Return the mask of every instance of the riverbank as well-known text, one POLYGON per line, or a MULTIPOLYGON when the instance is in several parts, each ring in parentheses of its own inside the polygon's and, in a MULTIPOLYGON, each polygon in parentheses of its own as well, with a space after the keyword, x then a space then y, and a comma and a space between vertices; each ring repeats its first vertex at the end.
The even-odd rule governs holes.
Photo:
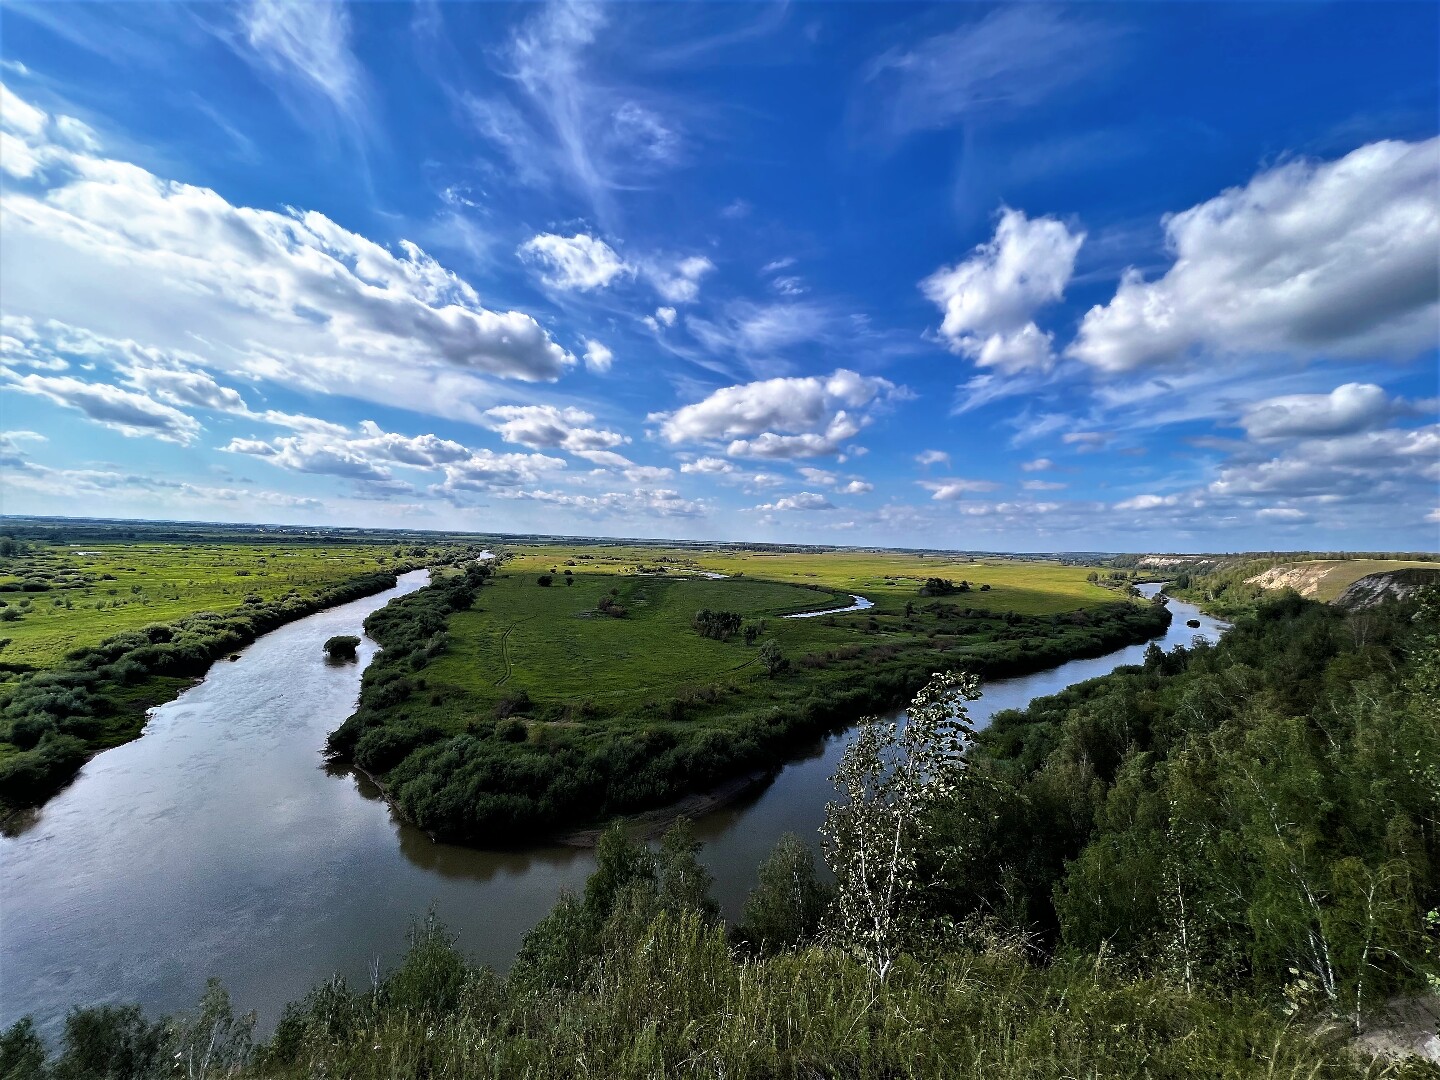
POLYGON ((36 813, 97 755, 141 737, 151 710, 174 699, 207 674, 213 664, 279 627, 335 607, 395 588, 398 576, 424 565, 399 560, 393 569, 362 574, 306 597, 290 596, 270 602, 248 603, 226 612, 197 612, 171 623, 156 623, 108 638, 93 646, 76 650, 56 669, 26 674, 0 698, 0 706, 10 718, 9 744, 16 749, 0 758, 0 833, 11 834, 33 824, 36 813))

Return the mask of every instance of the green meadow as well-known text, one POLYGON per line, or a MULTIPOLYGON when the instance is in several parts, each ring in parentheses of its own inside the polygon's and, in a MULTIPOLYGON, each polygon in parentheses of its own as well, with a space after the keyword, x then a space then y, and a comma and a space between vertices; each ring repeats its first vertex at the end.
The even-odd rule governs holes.
POLYGON ((201 611, 224 612, 242 607, 251 595, 269 601, 296 591, 305 596, 366 573, 387 568, 397 556, 393 544, 356 546, 138 543, 109 543, 66 546, 31 544, 25 553, 0 558, 0 638, 10 639, 0 658, 8 667, 41 668, 55 667, 69 651, 95 644, 116 633, 174 620, 201 611))
POLYGON ((516 842, 544 831, 649 807, 779 762, 802 741, 865 713, 895 707, 936 670, 967 669, 989 677, 1023 673, 1146 639, 1164 629, 1169 612, 1087 581, 1087 568, 1026 561, 946 559, 877 552, 782 553, 593 545, 520 545, 505 550, 493 576, 450 570, 435 584, 372 615, 366 629, 385 647, 365 675, 359 710, 331 738, 331 750, 380 779, 398 807, 433 834, 482 846, 516 842), (852 592, 875 602, 867 610, 786 618, 850 606, 852 592), (954 590, 936 596, 926 583, 935 577, 952 581, 954 590), (708 634, 703 611, 728 628, 708 634))

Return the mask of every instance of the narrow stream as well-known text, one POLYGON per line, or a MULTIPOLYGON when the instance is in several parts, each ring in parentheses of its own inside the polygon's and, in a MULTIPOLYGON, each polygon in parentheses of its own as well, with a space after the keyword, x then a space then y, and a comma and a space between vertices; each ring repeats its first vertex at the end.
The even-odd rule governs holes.
MULTIPOLYGON (((365 616, 395 596, 424 585, 425 572, 404 575, 396 589, 283 626, 245 649, 236 663, 218 662, 204 681, 155 711, 143 738, 96 757, 24 834, 0 840, 0 1026, 29 1013, 53 1036, 71 1005, 139 1001, 151 1015, 193 1006, 208 976, 221 977, 240 1009, 256 1009, 268 1031, 286 1003, 335 971, 363 985, 374 962, 389 966, 403 950, 409 920, 433 910, 457 934, 462 949, 476 960, 507 967, 521 938, 565 889, 579 890, 594 863, 592 853, 563 847, 497 854, 438 844, 394 819, 371 785, 345 770, 327 770, 319 752, 326 736, 353 710, 361 671, 376 647, 366 638, 357 664, 328 665, 320 646, 333 633, 358 633, 365 616)), ((819 741, 746 802, 711 814, 696 823, 724 911, 736 916, 765 855, 784 831, 813 837, 831 793, 829 779, 851 735, 842 733, 819 741)), ((1140 659, 1144 646, 1133 646, 1096 659, 1074 661, 1035 676, 991 682, 971 712, 976 720, 1140 659)), ((1219 636, 1224 626, 1173 600, 1174 619, 1161 647, 1219 636)))

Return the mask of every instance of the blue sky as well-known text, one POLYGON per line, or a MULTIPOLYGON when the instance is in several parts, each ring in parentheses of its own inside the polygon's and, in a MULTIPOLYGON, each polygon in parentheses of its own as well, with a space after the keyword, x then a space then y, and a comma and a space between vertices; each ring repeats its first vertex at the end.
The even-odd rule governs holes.
POLYGON ((1440 140, 1437 136, 1440 12, 1435 4, 620 4, 283 4, 4 4, 0 108, 0 509, 8 512, 1017 550, 1433 549, 1439 547, 1440 140))

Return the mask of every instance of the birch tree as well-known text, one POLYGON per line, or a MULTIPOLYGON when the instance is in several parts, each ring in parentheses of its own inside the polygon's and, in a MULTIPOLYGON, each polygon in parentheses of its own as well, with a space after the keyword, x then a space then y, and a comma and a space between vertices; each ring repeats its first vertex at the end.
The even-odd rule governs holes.
POLYGON ((923 923, 918 895, 925 885, 917 872, 917 853, 932 831, 932 809, 953 793, 965 770, 964 750, 975 734, 964 703, 979 698, 978 679, 971 674, 939 673, 913 698, 905 724, 866 718, 833 779, 844 799, 828 804, 822 829, 825 858, 837 881, 831 933, 863 958, 882 982, 923 923))

